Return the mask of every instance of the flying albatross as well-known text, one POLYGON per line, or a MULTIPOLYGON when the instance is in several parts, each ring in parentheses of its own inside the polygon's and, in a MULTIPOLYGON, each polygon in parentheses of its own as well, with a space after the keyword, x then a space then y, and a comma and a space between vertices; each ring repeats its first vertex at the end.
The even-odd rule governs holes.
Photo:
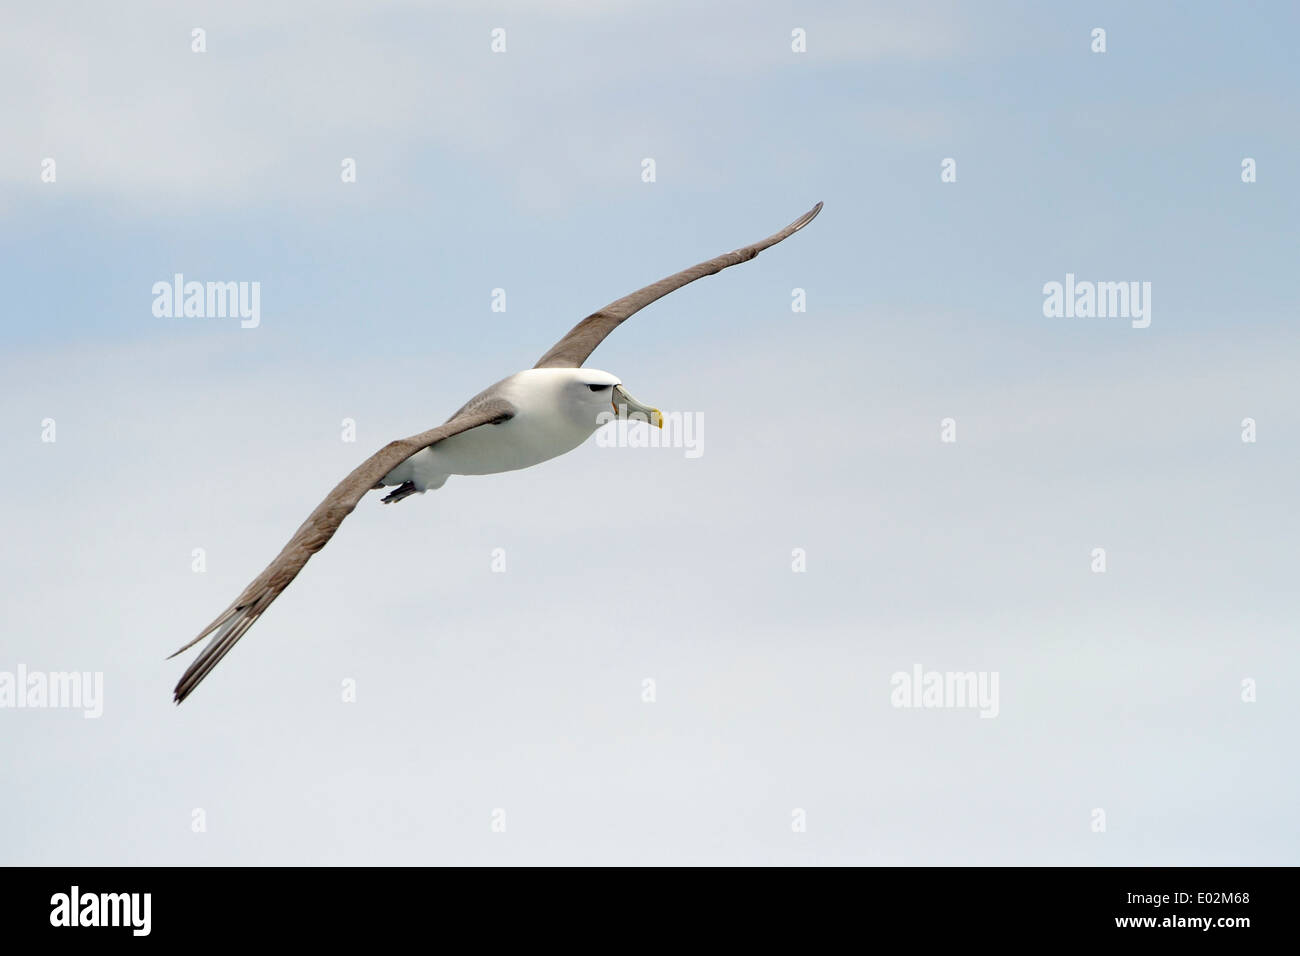
POLYGON ((173 691, 178 704, 190 694, 289 585, 313 555, 323 547, 368 491, 395 485, 382 501, 389 504, 443 485, 450 475, 490 474, 526 468, 574 450, 599 427, 601 413, 621 405, 663 428, 663 414, 631 397, 616 375, 581 367, 597 347, 624 320, 660 298, 696 280, 748 260, 803 228, 821 211, 822 203, 770 237, 686 269, 621 298, 583 319, 539 359, 533 368, 516 373, 479 393, 441 425, 408 438, 389 443, 346 476, 313 511, 270 565, 214 620, 172 658, 212 634, 211 640, 183 675, 173 691))

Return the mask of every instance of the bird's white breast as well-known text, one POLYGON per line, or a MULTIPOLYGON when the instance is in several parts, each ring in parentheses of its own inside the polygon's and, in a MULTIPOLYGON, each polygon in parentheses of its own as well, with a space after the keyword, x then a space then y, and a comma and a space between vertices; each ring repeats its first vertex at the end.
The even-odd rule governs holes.
POLYGON ((526 468, 573 450, 589 437, 597 426, 594 414, 587 420, 566 403, 566 390, 572 388, 572 370, 552 369, 531 369, 513 376, 501 384, 499 394, 514 405, 517 414, 502 423, 481 426, 447 439, 421 452, 411 460, 417 481, 422 474, 463 475, 489 474, 526 468))

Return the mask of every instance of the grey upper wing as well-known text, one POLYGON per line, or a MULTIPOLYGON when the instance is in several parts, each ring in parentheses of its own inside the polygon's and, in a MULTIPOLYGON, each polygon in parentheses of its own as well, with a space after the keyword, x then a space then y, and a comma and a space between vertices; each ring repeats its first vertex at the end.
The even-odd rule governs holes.
POLYGON ((178 682, 174 694, 177 703, 185 699, 298 574, 312 556, 324 546, 361 499, 387 473, 420 450, 452 436, 483 425, 503 421, 515 415, 514 407, 502 398, 490 398, 482 401, 473 401, 444 424, 406 439, 391 442, 356 468, 333 489, 299 528, 288 543, 266 569, 244 589, 234 602, 191 641, 170 656, 175 656, 215 631, 215 635, 178 682))
POLYGON ((780 242, 805 226, 820 212, 822 205, 820 201, 809 211, 785 228, 763 240, 698 264, 643 288, 610 304, 582 320, 549 350, 536 364, 537 368, 556 367, 579 368, 610 332, 630 316, 660 298, 696 280, 753 258, 760 252, 780 242))

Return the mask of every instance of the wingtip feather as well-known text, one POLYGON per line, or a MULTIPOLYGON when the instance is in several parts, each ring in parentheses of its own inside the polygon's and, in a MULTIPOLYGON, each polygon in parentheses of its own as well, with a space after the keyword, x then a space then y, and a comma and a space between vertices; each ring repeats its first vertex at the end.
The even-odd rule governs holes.
POLYGON ((795 231, 797 231, 805 226, 813 220, 820 212, 823 207, 823 201, 818 201, 815 206, 796 221, 795 227, 795 231))

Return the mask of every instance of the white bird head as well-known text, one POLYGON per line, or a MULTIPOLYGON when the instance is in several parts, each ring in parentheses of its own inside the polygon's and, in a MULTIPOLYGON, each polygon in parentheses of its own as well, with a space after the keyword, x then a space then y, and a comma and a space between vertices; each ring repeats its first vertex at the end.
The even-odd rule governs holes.
POLYGON ((663 414, 658 409, 632 397, 617 376, 596 368, 531 368, 511 378, 510 399, 522 408, 545 406, 557 409, 564 419, 590 433, 615 418, 646 421, 663 429, 663 414))
POLYGON ((616 416, 621 419, 644 420, 653 426, 663 428, 663 415, 658 409, 641 402, 629 394, 618 377, 602 370, 584 368, 532 370, 532 374, 547 373, 548 383, 566 416, 576 422, 581 422, 592 430, 616 416))

